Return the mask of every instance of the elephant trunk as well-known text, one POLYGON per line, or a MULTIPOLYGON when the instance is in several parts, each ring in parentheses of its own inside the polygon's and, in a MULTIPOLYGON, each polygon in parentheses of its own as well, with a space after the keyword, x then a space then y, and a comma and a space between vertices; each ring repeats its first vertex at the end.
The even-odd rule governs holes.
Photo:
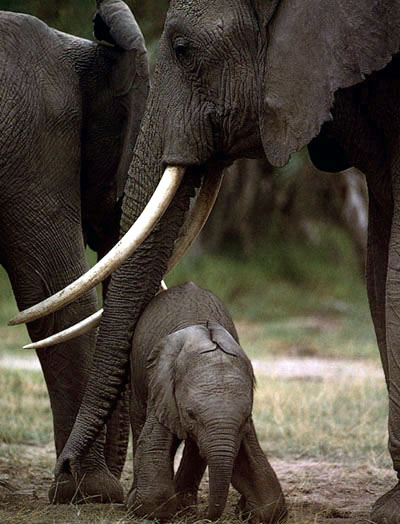
MULTIPOLYGON (((132 336, 138 319, 145 307, 158 290, 172 252, 175 240, 184 221, 185 213, 189 207, 190 197, 194 195, 194 188, 199 184, 200 176, 188 173, 164 215, 162 223, 156 226, 153 231, 140 247, 112 276, 109 287, 89 378, 83 400, 72 432, 57 464, 56 475, 66 471, 73 470, 88 447, 98 434, 109 416, 127 381, 132 336)), ((143 126, 138 138, 126 188, 122 209, 121 234, 124 234, 138 217, 151 196, 161 177, 162 166, 161 157, 161 138, 157 132, 157 123, 150 121, 146 115, 157 114, 151 106, 143 118, 143 126), (149 143, 153 149, 150 153, 149 143)))
POLYGON ((234 463, 238 453, 240 442, 238 436, 239 432, 237 427, 231 428, 220 420, 217 423, 219 428, 208 433, 208 442, 206 454, 209 471, 209 493, 208 516, 209 520, 217 520, 223 513, 226 503, 229 491, 234 463))

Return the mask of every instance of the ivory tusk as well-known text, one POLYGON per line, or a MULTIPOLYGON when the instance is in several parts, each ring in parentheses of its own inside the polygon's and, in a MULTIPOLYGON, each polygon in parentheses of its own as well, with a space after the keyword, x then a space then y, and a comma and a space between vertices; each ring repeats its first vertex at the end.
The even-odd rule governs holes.
POLYGON ((103 311, 101 308, 100 310, 72 326, 64 330, 39 341, 23 346, 23 349, 38 349, 50 346, 73 339, 94 329, 97 328, 100 322, 103 311))
POLYGON ((39 303, 19 313, 8 324, 15 325, 30 322, 60 309, 94 287, 116 269, 136 250, 149 234, 156 223, 162 216, 177 191, 184 174, 186 168, 169 166, 165 171, 153 195, 140 216, 124 236, 93 268, 59 292, 39 303))
MULTIPOLYGON (((88 317, 64 330, 39 341, 25 345, 22 349, 38 349, 54 345, 71 340, 81 335, 85 334, 98 327, 100 323, 103 312, 102 308, 95 313, 88 317)), ((160 292, 166 291, 168 288, 163 279, 160 285, 160 292)))
MULTIPOLYGON (((175 244, 174 250, 169 262, 166 273, 170 272, 183 257, 190 248, 205 224, 217 197, 223 178, 223 172, 216 175, 210 175, 204 179, 195 203, 186 220, 179 237, 175 244)), ((87 332, 99 325, 103 309, 75 325, 65 330, 43 340, 24 346, 25 349, 36 349, 67 341, 87 332)), ((159 290, 163 291, 168 289, 163 279, 159 290)))

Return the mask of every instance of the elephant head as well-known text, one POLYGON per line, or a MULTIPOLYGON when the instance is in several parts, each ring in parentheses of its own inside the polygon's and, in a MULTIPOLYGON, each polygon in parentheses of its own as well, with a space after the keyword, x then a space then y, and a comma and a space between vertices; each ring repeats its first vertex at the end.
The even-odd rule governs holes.
POLYGON ((152 195, 166 166, 177 166, 185 170, 180 186, 164 215, 142 246, 113 274, 97 342, 95 357, 84 400, 68 443, 59 462, 58 472, 70 467, 103 425, 118 395, 126 373, 131 337, 140 313, 158 289, 179 233, 195 187, 240 156, 265 156, 273 166, 286 164, 290 154, 301 149, 318 134, 323 123, 330 119, 335 93, 363 81, 366 75, 385 67, 399 48, 400 6, 398 2, 379 0, 373 2, 314 0, 171 0, 160 45, 154 77, 126 185, 120 231, 126 233, 152 195))

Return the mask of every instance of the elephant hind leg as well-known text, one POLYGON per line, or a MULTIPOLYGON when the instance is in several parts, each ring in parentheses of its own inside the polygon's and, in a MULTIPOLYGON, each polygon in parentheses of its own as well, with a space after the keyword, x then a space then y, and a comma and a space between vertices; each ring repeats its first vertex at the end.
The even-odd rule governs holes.
POLYGON ((200 483, 206 468, 206 461, 200 456, 198 447, 195 442, 190 439, 186 439, 183 454, 179 467, 174 480, 177 499, 178 509, 182 510, 182 509, 195 506, 197 503, 197 495, 200 483))
POLYGON ((260 522, 268 523, 281 522, 286 518, 287 510, 283 493, 279 482, 273 470, 259 444, 255 431, 253 423, 251 423, 251 429, 244 437, 240 447, 238 455, 233 468, 232 483, 235 488, 242 495, 239 504, 239 509, 242 518, 254 520, 260 522))

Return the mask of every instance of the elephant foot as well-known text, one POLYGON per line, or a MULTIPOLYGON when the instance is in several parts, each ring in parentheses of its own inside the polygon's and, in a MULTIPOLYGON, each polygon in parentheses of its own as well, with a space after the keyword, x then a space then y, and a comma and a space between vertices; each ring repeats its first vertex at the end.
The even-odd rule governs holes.
POLYGON ((272 503, 268 503, 263 505, 250 505, 244 496, 242 495, 236 508, 236 515, 242 520, 247 520, 245 522, 273 524, 282 523, 286 522, 288 513, 284 499, 278 500, 272 503))
POLYGON ((178 493, 176 497, 177 505, 177 510, 181 513, 186 512, 191 513, 197 511, 197 491, 187 491, 185 492, 183 491, 178 493))
POLYGON ((140 517, 145 517, 159 519, 165 519, 170 517, 177 512, 177 503, 175 493, 153 493, 146 497, 139 496, 137 489, 132 489, 128 497, 127 504, 128 511, 140 517))
POLYGON ((371 513, 371 521, 375 524, 400 524, 400 481, 396 486, 378 499, 373 506, 371 513))
POLYGON ((124 494, 123 489, 119 481, 110 472, 103 470, 92 470, 80 476, 78 480, 73 477, 70 473, 64 473, 59 476, 50 488, 48 495, 51 503, 62 504, 72 503, 76 504, 87 503, 122 503, 124 499, 124 494))

